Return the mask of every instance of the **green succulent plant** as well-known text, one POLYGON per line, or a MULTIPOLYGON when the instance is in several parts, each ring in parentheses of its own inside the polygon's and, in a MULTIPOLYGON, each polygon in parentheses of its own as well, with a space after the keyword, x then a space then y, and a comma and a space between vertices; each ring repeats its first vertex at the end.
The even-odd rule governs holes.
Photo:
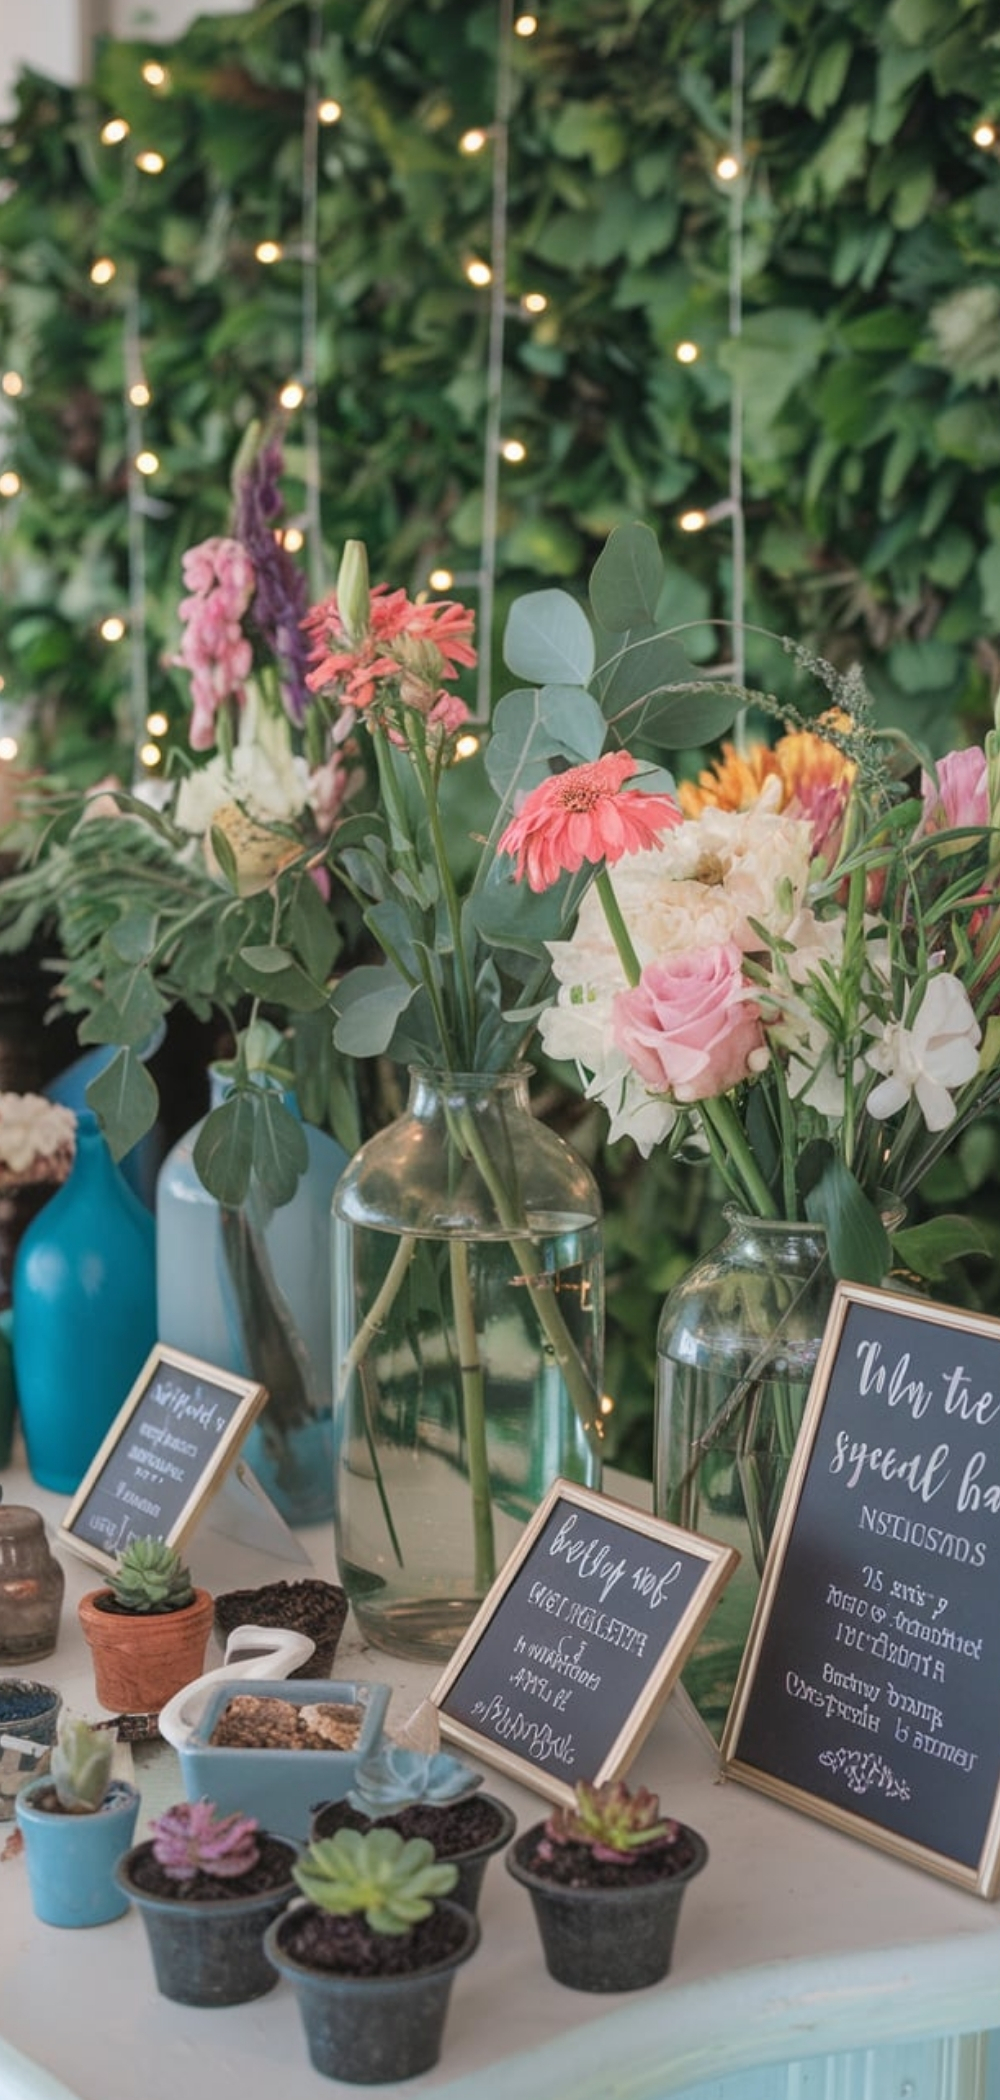
POLYGON ((358 1765, 354 1784, 345 1797, 350 1806, 374 1820, 397 1813, 416 1803, 437 1806, 467 1800, 482 1784, 482 1776, 461 1760, 446 1753, 424 1753, 389 1744, 382 1744, 358 1765))
POLYGON ((660 1817, 658 1797, 642 1786, 633 1793, 623 1781, 609 1782, 598 1786, 582 1780, 576 1784, 574 1806, 556 1808, 546 1822, 544 1845, 550 1852, 555 1846, 571 1843, 587 1845, 595 1860, 626 1864, 645 1849, 674 1842, 680 1829, 677 1823, 660 1817))
POLYGON ((181 1560, 179 1553, 161 1540, 145 1537, 131 1540, 119 1554, 116 1569, 107 1582, 119 1611, 140 1615, 169 1613, 180 1609, 193 1602, 194 1592, 188 1568, 181 1560))
POLYGON ((50 1772, 61 1808, 76 1814, 94 1813, 100 1806, 108 1789, 114 1750, 114 1739, 111 1731, 93 1726, 82 1718, 69 1715, 64 1710, 60 1717, 50 1762, 50 1772))
POLYGON ((433 1846, 425 1839, 403 1840, 397 1832, 382 1828, 364 1834, 344 1829, 331 1838, 314 1842, 292 1868, 294 1879, 309 1901, 334 1915, 362 1914, 373 1932, 399 1935, 432 1913, 435 1898, 448 1893, 457 1881, 457 1868, 451 1863, 437 1862, 433 1846))

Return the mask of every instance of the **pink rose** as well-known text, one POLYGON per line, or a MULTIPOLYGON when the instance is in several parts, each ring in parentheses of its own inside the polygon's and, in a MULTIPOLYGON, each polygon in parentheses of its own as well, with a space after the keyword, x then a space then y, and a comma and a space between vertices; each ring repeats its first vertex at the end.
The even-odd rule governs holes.
POLYGON ((768 1054, 758 1009, 742 971, 742 954, 731 940, 696 953, 685 952, 645 967, 637 987, 618 994, 613 1002, 612 1021, 614 1041, 649 1088, 684 1103, 720 1095, 761 1068, 768 1054))
POLYGON ((984 751, 980 747, 973 746, 946 754, 937 764, 937 784, 926 772, 922 774, 921 787, 924 809, 921 830, 936 831, 945 828, 986 828, 990 823, 986 760, 984 751))

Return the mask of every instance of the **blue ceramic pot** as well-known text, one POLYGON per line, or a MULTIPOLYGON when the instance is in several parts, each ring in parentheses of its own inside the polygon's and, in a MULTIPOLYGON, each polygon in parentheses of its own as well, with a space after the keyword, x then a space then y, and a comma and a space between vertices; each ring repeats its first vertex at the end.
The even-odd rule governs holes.
POLYGON ((60 1813, 38 1806, 38 1797, 51 1789, 52 1781, 44 1778, 29 1783, 17 1796, 14 1813, 24 1838, 30 1893, 34 1913, 41 1922, 59 1927, 80 1928, 101 1925, 126 1913, 129 1901, 114 1878, 117 1862, 132 1844, 140 1801, 138 1789, 123 1781, 113 1781, 101 1808, 90 1814, 60 1813))
POLYGON ((18 1403, 31 1474, 40 1485, 66 1495, 75 1491, 157 1339, 155 1222, 117 1169, 93 1113, 82 1110, 77 1119, 76 1155, 70 1177, 32 1221, 19 1245, 13 1277, 13 1354, 18 1403))

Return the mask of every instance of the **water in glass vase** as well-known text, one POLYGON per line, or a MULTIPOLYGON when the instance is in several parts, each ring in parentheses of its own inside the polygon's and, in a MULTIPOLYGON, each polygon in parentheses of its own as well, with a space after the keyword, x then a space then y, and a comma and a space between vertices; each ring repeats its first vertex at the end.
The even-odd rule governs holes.
POLYGON ((587 1169, 563 1142, 532 1119, 509 1075, 485 1083, 448 1082, 448 1114, 439 1122, 440 1091, 421 1078, 409 1115, 364 1147, 338 1187, 334 1205, 336 1524, 339 1573, 364 1636, 391 1654, 441 1661, 450 1655, 536 1506, 556 1476, 598 1486, 603 1319, 603 1258, 598 1206, 587 1169), (403 1166, 405 1187, 393 1191, 394 1174, 403 1166))
POLYGON ((727 1209, 730 1229, 724 1242, 694 1266, 666 1297, 658 1331, 654 1501, 657 1514, 737 1550, 741 1559, 683 1672, 683 1685, 714 1735, 721 1734, 750 1628, 764 1566, 824 1332, 833 1288, 823 1231, 814 1225, 751 1219, 727 1209))

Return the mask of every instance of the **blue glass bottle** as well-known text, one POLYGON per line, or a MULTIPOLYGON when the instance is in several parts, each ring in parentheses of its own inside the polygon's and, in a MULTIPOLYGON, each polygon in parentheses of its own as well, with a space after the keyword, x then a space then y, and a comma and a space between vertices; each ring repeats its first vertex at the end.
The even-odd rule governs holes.
MULTIPOLYGON (((200 1121, 173 1146, 159 1172, 156 1191, 158 1304, 160 1341, 265 1384, 270 1397, 242 1448, 248 1464, 288 1524, 298 1526, 327 1522, 333 1511, 332 1336, 329 1240, 332 1191, 348 1159, 344 1150, 327 1134, 305 1123, 309 1162, 291 1201, 265 1216, 248 1203, 238 1210, 223 1210, 202 1184, 192 1161, 200 1121)), ((213 1107, 224 1098, 225 1080, 216 1071, 211 1074, 213 1107)), ((286 1105, 297 1113, 293 1096, 286 1095, 286 1105)))
POLYGON ((31 1222, 18 1247, 13 1275, 13 1359, 19 1409, 30 1471, 38 1484, 64 1494, 75 1491, 157 1339, 155 1232, 153 1217, 130 1188, 113 1160, 94 1114, 83 1109, 77 1116, 76 1156, 69 1178, 31 1222))

